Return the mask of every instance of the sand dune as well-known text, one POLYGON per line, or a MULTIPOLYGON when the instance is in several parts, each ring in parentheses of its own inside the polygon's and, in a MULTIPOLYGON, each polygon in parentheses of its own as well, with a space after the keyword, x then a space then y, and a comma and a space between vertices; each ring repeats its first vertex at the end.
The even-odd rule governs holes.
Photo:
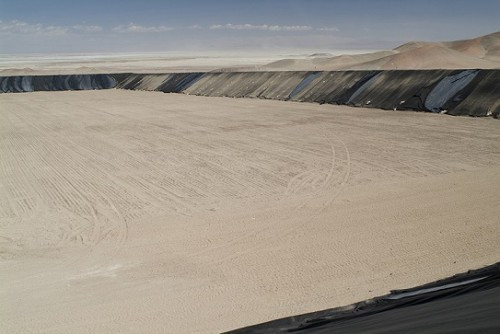
POLYGON ((345 70, 349 69, 360 70, 403 69, 435 69, 500 68, 500 32, 491 34, 473 39, 439 43, 427 42, 410 42, 391 50, 352 56, 348 55, 333 57, 323 57, 310 59, 290 60, 286 59, 271 63, 263 67, 268 69, 319 70, 345 70))
POLYGON ((473 39, 467 40, 463 40, 445 43, 444 44, 450 48, 472 56, 478 57, 483 59, 490 60, 499 61, 500 57, 500 31, 495 33, 473 39))
POLYGON ((500 186, 500 129, 494 120, 434 115, 276 101, 191 96, 140 91, 105 90, 0 94, 0 331, 5 333, 48 332, 55 333, 126 332, 214 333, 285 316, 343 305, 430 281, 498 261, 500 207, 496 203, 500 186))
POLYGON ((303 70, 325 70, 348 69, 352 66, 362 63, 378 59, 396 53, 396 51, 378 51, 380 52, 352 55, 343 55, 332 57, 320 57, 309 59, 283 59, 263 66, 263 68, 270 70, 284 69, 303 70))
POLYGON ((353 69, 435 69, 442 68, 447 69, 486 68, 493 68, 500 67, 500 64, 469 55, 444 46, 439 44, 424 44, 417 47, 399 50, 397 53, 371 61, 350 66, 353 69))

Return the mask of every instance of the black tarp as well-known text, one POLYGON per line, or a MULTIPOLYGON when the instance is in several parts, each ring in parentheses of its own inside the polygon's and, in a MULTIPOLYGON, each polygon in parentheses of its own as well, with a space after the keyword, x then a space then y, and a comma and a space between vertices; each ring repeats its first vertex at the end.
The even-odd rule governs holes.
POLYGON ((56 75, 34 76, 18 76, 0 77, 0 92, 6 93, 11 92, 53 91, 76 90, 108 89, 116 87, 116 81, 111 75, 103 74, 86 74, 84 75, 56 75))
POLYGON ((177 74, 173 74, 155 90, 161 91, 167 93, 178 93, 182 92, 193 84, 202 77, 203 73, 181 73, 177 74))
POLYGON ((343 333, 347 334, 360 333, 380 334, 385 333, 500 333, 500 263, 482 269, 471 271, 442 280, 410 289, 394 291, 388 295, 365 301, 346 307, 331 309, 275 320, 265 323, 234 330, 226 333, 239 334, 298 333, 309 334, 332 333, 343 333))
POLYGON ((316 79, 293 98, 294 101, 323 103, 336 104, 340 104, 343 96, 354 86, 372 72, 368 71, 333 71, 331 72, 324 72, 316 79))
POLYGON ((456 115, 487 116, 500 117, 500 70, 481 70, 481 72, 467 88, 470 92, 464 93, 468 95, 456 106, 448 108, 448 114, 456 115))
POLYGON ((117 88, 124 89, 132 90, 136 89, 138 85, 141 81, 143 79, 143 75, 133 74, 131 73, 126 75, 122 74, 115 75, 117 82, 117 88))
POLYGON ((251 97, 269 99, 283 100, 288 99, 293 90, 312 72, 215 72, 206 74, 184 92, 194 95, 227 97, 251 97))
MULTIPOLYGON (((372 100, 370 99, 364 99, 359 97, 364 95, 362 94, 366 91, 374 84, 381 74, 382 73, 369 74, 361 80, 351 89, 347 91, 345 96, 348 96, 347 100, 345 104, 349 105, 359 106, 366 105, 370 104, 372 100)), ((340 99, 339 103, 344 104, 344 102, 340 99)))
POLYGON ((345 104, 357 106, 363 106, 391 110, 397 109, 408 100, 410 99, 425 87, 432 85, 439 81, 452 71, 446 70, 403 70, 399 71, 393 70, 388 71, 383 71, 372 77, 349 97, 345 104))
POLYGON ((424 105, 427 110, 433 112, 440 112, 445 109, 443 108, 447 102, 451 100, 462 90, 466 89, 466 88, 476 76, 479 72, 479 70, 464 70, 447 76, 441 79, 439 83, 437 83, 426 97, 424 105))
POLYGON ((16 92, 102 89, 115 88, 182 93, 195 95, 225 97, 241 97, 339 104, 385 109, 443 112, 454 115, 487 116, 500 116, 500 70, 391 70, 389 71, 343 71, 321 72, 294 71, 272 72, 213 72, 205 73, 105 74, 81 75, 23 76, 0 77, 0 92, 16 92))
POLYGON ((312 72, 305 77, 293 90, 289 95, 289 99, 293 99, 294 97, 300 93, 316 79, 321 75, 321 72, 312 72))
POLYGON ((292 71, 287 71, 283 72, 270 72, 271 75, 267 81, 265 82, 263 87, 259 87, 254 93, 249 96, 254 97, 268 99, 283 100, 287 100, 294 89, 308 76, 314 72, 292 71))
POLYGON ((366 73, 356 82, 352 86, 345 90, 341 96, 335 102, 339 104, 345 104, 354 105, 353 101, 357 97, 365 90, 370 86, 372 82, 376 80, 377 76, 381 73, 378 71, 371 71, 366 73))

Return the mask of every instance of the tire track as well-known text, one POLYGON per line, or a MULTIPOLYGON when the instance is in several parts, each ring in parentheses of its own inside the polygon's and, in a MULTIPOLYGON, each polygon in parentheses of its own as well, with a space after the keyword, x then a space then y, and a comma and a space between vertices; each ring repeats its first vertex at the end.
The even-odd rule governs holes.
MULTIPOLYGON (((292 226, 281 228, 279 236, 273 235, 266 237, 265 235, 275 227, 270 226, 240 234, 237 238, 232 238, 230 241, 220 245, 210 247, 190 254, 190 256, 201 256, 207 253, 226 249, 247 241, 251 241, 250 246, 246 247, 244 251, 240 251, 236 254, 232 253, 224 258, 217 257, 218 261, 226 261, 247 253, 252 253, 257 249, 266 245, 273 241, 268 239, 279 237, 280 239, 289 238, 288 244, 293 245, 300 236, 300 230, 317 219, 320 214, 324 213, 340 194, 347 184, 350 178, 351 170, 351 161, 350 152, 346 144, 337 136, 329 137, 327 133, 326 129, 323 125, 323 137, 329 142, 331 149, 331 154, 330 167, 326 176, 319 190, 310 194, 300 203, 293 208, 283 217, 279 220, 288 221, 293 220, 306 205, 316 202, 315 204, 319 207, 315 213, 300 223, 292 226), (338 142, 346 155, 344 172, 339 172, 337 178, 335 172, 338 167, 338 154, 333 140, 338 142), (318 204, 316 199, 320 194, 324 195, 329 193, 333 194, 318 204)), ((298 174, 301 175, 311 173, 311 169, 298 174)), ((295 176, 292 180, 297 179, 295 176)))
MULTIPOLYGON (((106 221, 116 221, 120 222, 117 234, 119 242, 123 242, 127 236, 127 227, 122 216, 115 206, 106 195, 99 191, 98 195, 106 200, 103 205, 88 198, 88 191, 83 191, 78 187, 64 174, 59 171, 59 167, 64 166, 66 170, 71 171, 67 174, 79 175, 82 180, 86 177, 79 170, 75 170, 72 165, 67 163, 66 160, 57 155, 58 149, 63 141, 67 144, 62 146, 68 146, 68 140, 65 141, 57 133, 51 132, 52 136, 45 137, 43 141, 50 146, 45 146, 46 154, 42 154, 37 149, 30 145, 23 145, 32 149, 32 153, 36 156, 31 161, 42 161, 44 165, 51 166, 50 172, 56 177, 51 181, 45 177, 41 179, 38 174, 33 173, 31 178, 46 185, 42 187, 49 196, 61 205, 66 208, 71 215, 81 216, 83 214, 90 218, 92 229, 89 238, 82 234, 89 230, 88 225, 84 224, 76 229, 75 233, 65 233, 70 240, 80 240, 84 243, 92 247, 96 245, 103 240, 102 234, 106 227, 106 221), (118 218, 114 217, 108 217, 101 213, 105 211, 106 206, 110 208, 118 218), (50 155, 50 161, 46 158, 50 155), (96 208, 101 206, 101 210, 96 208)), ((34 123, 21 119, 27 124, 40 136, 46 131, 42 122, 34 123)), ((67 147, 66 151, 74 151, 71 147, 67 147)), ((75 227, 67 226, 71 229, 75 229, 75 227)))

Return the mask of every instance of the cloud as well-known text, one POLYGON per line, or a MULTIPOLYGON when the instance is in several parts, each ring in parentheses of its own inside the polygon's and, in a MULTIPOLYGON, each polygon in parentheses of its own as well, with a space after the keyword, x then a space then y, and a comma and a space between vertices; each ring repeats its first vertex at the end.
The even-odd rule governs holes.
MULTIPOLYGON (((98 25, 79 25, 66 26, 46 25, 38 23, 32 24, 18 20, 0 21, 0 35, 27 35, 50 36, 59 36, 71 34, 91 34, 105 32, 104 28, 98 25)), ((248 24, 229 24, 215 24, 208 27, 211 30, 235 30, 281 32, 302 32, 309 31, 332 32, 340 31, 335 27, 328 27, 316 28, 306 25, 272 25, 264 24, 260 25, 248 24)), ((171 31, 177 29, 196 30, 205 28, 197 24, 188 26, 175 28, 162 25, 156 26, 145 26, 133 23, 122 25, 117 25, 110 30, 117 33, 159 33, 171 31)))
POLYGON ((311 26, 299 25, 290 26, 286 25, 269 25, 265 24, 261 25, 243 24, 230 24, 223 24, 225 25, 217 24, 213 25, 208 28, 214 30, 223 30, 221 29, 230 30, 249 30, 272 31, 289 31, 293 32, 302 31, 310 31, 314 29, 311 26))
POLYGON ((102 32, 103 30, 104 29, 100 26, 92 25, 75 25, 71 27, 73 31, 77 32, 86 33, 93 33, 102 32))
POLYGON ((173 28, 165 26, 143 26, 132 23, 127 24, 129 25, 121 25, 117 26, 112 29, 114 32, 123 33, 146 33, 150 32, 154 33, 165 32, 173 30, 173 28))
POLYGON ((54 36, 61 35, 65 35, 71 30, 67 27, 61 26, 54 26, 52 25, 48 26, 41 24, 29 24, 29 23, 17 20, 7 21, 9 22, 0 21, 0 34, 7 35, 23 34, 28 35, 45 35, 54 36))
POLYGON ((103 31, 102 27, 94 25, 85 25, 63 26, 36 24, 32 24, 18 20, 13 20, 11 21, 0 21, 0 34, 5 35, 25 35, 48 36, 61 36, 73 33, 95 33, 103 31))
POLYGON ((315 29, 318 31, 325 32, 339 32, 340 30, 339 28, 335 27, 323 27, 315 29))

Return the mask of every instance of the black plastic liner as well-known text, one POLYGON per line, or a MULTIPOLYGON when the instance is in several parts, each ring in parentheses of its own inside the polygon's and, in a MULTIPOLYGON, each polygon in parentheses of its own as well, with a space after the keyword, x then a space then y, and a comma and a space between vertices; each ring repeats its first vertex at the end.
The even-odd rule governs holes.
POLYGON ((308 86, 317 78, 322 74, 319 72, 314 72, 307 75, 294 89, 290 94, 289 97, 290 99, 294 97, 301 92, 308 86))
POLYGON ((286 100, 302 81, 313 72, 217 72, 205 74, 197 83, 185 90, 186 93, 194 95, 230 97, 250 97, 280 100, 286 100))
POLYGON ((486 333, 500 333, 500 263, 488 267, 459 274, 449 278, 410 289, 393 291, 388 295, 357 303, 350 306, 320 311, 276 320, 227 332, 236 334, 251 333, 255 334, 280 333, 301 333, 308 334, 331 333, 486 333))
POLYGON ((255 91, 256 92, 255 96, 253 93, 250 97, 255 97, 268 99, 283 100, 287 100, 295 88, 308 76, 314 72, 270 72, 271 76, 269 81, 265 82, 264 86, 255 91))
MULTIPOLYGON (((350 97, 346 104, 390 110, 398 109, 399 106, 419 92, 422 88, 439 82, 442 78, 450 72, 445 70, 419 71, 391 71, 380 72, 366 83, 350 97)), ((419 110, 426 110, 424 109, 416 109, 419 110)))
POLYGON ((117 82, 117 88, 132 90, 136 89, 138 85, 142 80, 143 79, 143 75, 139 75, 130 73, 131 74, 124 74, 114 75, 115 78, 117 82))
POLYGON ((273 72, 231 72, 140 74, 127 73, 115 74, 32 76, 22 76, 0 77, 0 92, 19 92, 118 88, 125 89, 159 91, 170 93, 183 93, 195 95, 225 97, 254 98, 349 105, 383 109, 425 111, 447 113, 453 115, 486 116, 500 117, 500 70, 390 70, 388 71, 343 71, 321 72, 295 71, 273 72))
POLYGON ((116 80, 112 75, 102 74, 93 74, 91 75, 59 75, 37 76, 18 76, 0 77, 0 92, 4 93, 15 92, 51 91, 78 90, 108 89, 116 87, 116 80))
POLYGON ((163 92, 181 92, 183 91, 192 85, 202 77, 203 73, 187 73, 181 76, 176 76, 166 82, 159 87, 159 90, 163 92))
POLYGON ((368 73, 365 75, 351 87, 344 92, 339 98, 336 102, 338 104, 355 105, 354 100, 370 86, 376 79, 381 72, 375 71, 368 73))
POLYGON ((440 112, 444 110, 444 106, 457 95, 460 91, 464 90, 480 71, 478 70, 466 70, 455 74, 449 75, 441 79, 434 87, 426 97, 424 105, 427 110, 433 112, 440 112))
POLYGON ((161 91, 167 93, 180 93, 182 92, 202 77, 205 73, 171 73, 169 74, 132 74, 122 75, 124 74, 115 75, 117 82, 117 88, 132 90, 146 90, 161 91))
POLYGON ((459 104, 448 108, 448 114, 455 115, 486 116, 500 117, 500 70, 482 70, 471 83, 461 92, 458 93, 465 96, 459 104))
POLYGON ((291 99, 295 101, 307 102, 328 103, 333 104, 337 103, 339 97, 348 89, 354 85, 367 74, 363 71, 343 71, 341 72, 321 72, 321 75, 314 80, 299 93, 291 99))

